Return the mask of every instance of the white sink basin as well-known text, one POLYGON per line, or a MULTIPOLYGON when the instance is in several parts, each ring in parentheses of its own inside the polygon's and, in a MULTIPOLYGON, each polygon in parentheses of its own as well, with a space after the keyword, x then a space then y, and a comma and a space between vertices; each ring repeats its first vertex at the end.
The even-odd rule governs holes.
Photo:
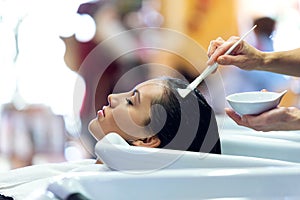
POLYGON ((254 167, 271 166, 294 165, 294 164, 285 161, 295 161, 299 160, 298 155, 300 155, 300 143, 285 141, 283 142, 290 143, 290 146, 286 146, 279 141, 274 142, 275 139, 236 135, 225 135, 221 137, 222 155, 196 152, 180 151, 164 149, 131 146, 127 143, 117 134, 111 133, 102 140, 97 143, 95 147, 95 153, 102 162, 112 169, 121 171, 138 170, 155 171, 161 169, 203 168, 235 168, 254 167))
MULTIPOLYGON (((243 156, 265 158, 270 159, 287 161, 300 163, 300 142, 284 139, 279 139, 275 137, 276 135, 272 138, 270 134, 269 137, 247 134, 239 133, 234 134, 226 133, 220 134, 221 141, 222 153, 228 155, 239 155, 243 156)), ((269 134, 267 133, 260 133, 263 134, 269 134)))

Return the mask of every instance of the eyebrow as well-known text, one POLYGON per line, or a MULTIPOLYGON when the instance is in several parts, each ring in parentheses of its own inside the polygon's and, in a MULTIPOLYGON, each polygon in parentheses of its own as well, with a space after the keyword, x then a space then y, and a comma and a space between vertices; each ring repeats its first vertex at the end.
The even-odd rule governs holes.
POLYGON ((133 94, 137 93, 138 95, 137 94, 138 98, 138 102, 141 103, 140 100, 140 91, 136 89, 134 89, 133 92, 133 94))

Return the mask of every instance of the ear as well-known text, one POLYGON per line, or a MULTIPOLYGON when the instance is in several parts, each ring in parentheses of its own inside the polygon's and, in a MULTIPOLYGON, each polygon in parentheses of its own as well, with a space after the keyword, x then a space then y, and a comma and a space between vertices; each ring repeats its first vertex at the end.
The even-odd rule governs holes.
POLYGON ((159 138, 156 135, 149 138, 144 139, 146 140, 137 140, 131 143, 135 146, 139 146, 146 147, 155 148, 159 146, 161 142, 159 138))

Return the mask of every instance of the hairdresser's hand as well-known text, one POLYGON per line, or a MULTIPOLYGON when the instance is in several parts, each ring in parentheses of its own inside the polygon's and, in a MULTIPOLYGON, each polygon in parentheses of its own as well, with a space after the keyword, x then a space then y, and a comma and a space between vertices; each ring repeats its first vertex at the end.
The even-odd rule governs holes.
POLYGON ((228 116, 231 118, 239 125, 251 128, 258 131, 269 131, 292 130, 300 130, 300 111, 298 108, 292 107, 278 107, 263 113, 259 115, 248 115, 240 116, 231 109, 227 108, 225 110, 228 116))
POLYGON ((224 55, 227 50, 236 42, 241 38, 233 36, 226 41, 225 41, 220 37, 215 40, 211 40, 207 53, 210 59, 208 60, 207 65, 211 65, 215 62, 217 62, 222 65, 233 65, 237 66, 242 69, 246 70, 250 70, 257 69, 258 67, 263 65, 263 57, 264 53, 258 50, 244 41, 243 41, 234 49, 230 55, 224 55))

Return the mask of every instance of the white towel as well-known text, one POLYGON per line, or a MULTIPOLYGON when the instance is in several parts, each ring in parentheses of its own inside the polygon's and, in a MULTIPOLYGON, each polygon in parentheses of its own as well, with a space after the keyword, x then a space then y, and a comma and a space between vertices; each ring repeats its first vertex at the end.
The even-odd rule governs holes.
POLYGON ((105 171, 110 170, 103 165, 99 164, 95 164, 96 160, 90 159, 80 160, 82 161, 71 162, 55 163, 36 165, 20 168, 0 173, 0 194, 13 197, 15 200, 24 199, 30 194, 39 190, 45 190, 49 183, 56 178, 67 175, 67 173, 71 172, 96 171, 105 171))

